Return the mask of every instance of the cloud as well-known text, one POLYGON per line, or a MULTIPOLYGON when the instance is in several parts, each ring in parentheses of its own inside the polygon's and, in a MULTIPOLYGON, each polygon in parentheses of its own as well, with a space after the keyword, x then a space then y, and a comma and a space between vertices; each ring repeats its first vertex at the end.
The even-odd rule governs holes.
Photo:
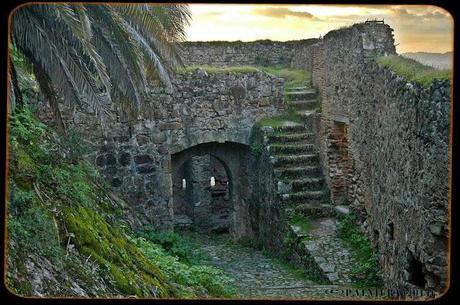
POLYGON ((411 11, 408 10, 410 9, 397 7, 391 9, 391 15, 399 18, 403 18, 407 20, 415 21, 419 21, 419 22, 423 21, 440 20, 450 20, 450 15, 446 13, 443 13, 439 11, 425 10, 420 10, 415 9, 411 11))
POLYGON ((311 14, 307 12, 303 12, 293 11, 288 8, 282 7, 267 7, 265 8, 257 8, 253 10, 253 13, 258 15, 262 15, 267 17, 278 18, 284 18, 288 16, 290 16, 314 20, 316 17, 311 14))

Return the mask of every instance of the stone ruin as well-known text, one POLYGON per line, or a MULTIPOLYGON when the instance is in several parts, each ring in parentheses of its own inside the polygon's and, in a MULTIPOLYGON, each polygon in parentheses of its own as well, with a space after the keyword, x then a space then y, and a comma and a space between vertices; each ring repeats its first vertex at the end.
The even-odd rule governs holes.
MULTIPOLYGON (((358 214, 379 258, 388 287, 414 287, 441 290, 447 286, 449 229, 448 206, 450 87, 449 81, 435 81, 430 88, 421 88, 378 66, 373 60, 376 56, 396 54, 392 29, 384 23, 361 23, 351 27, 330 32, 321 39, 284 42, 184 42, 184 62, 190 65, 226 66, 282 64, 311 71, 313 85, 321 100, 321 112, 311 112, 305 118, 305 147, 312 144, 318 153, 316 159, 302 159, 295 162, 314 162, 319 169, 319 176, 330 191, 324 199, 330 207, 345 206, 358 214)), ((93 117, 84 111, 79 111, 65 123, 78 127, 95 147, 86 157, 98 167, 118 193, 129 203, 132 213, 131 222, 134 227, 149 223, 161 230, 193 226, 205 232, 230 232, 235 239, 248 238, 259 240, 270 249, 279 249, 285 220, 279 204, 283 197, 283 188, 295 188, 295 185, 279 185, 276 179, 276 168, 269 160, 270 141, 277 136, 269 131, 254 132, 254 125, 260 119, 279 114, 287 109, 283 101, 283 80, 264 72, 228 73, 208 73, 198 70, 175 75, 172 91, 158 86, 150 88, 146 102, 136 118, 128 118, 118 106, 111 108, 112 118, 102 131, 93 117), (262 155, 257 155, 251 147, 254 142, 263 146, 262 155)), ((45 104, 42 119, 49 119, 45 104)), ((296 146, 291 144, 291 151, 295 154, 296 146)), ((289 159, 274 162, 294 162, 289 159)))

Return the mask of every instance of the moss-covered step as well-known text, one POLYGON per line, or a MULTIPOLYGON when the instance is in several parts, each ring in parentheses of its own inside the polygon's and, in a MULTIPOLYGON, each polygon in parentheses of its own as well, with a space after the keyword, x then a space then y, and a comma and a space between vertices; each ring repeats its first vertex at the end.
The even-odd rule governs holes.
POLYGON ((296 154, 301 153, 314 153, 315 151, 315 146, 314 144, 306 143, 297 143, 291 144, 278 143, 270 145, 269 152, 272 154, 292 154, 292 153, 296 154))
POLYGON ((276 168, 280 167, 284 167, 292 165, 305 166, 310 166, 317 165, 319 161, 319 157, 318 154, 294 154, 290 155, 274 155, 270 157, 271 161, 271 162, 275 167, 276 168))
POLYGON ((291 101, 300 100, 304 100, 315 99, 317 95, 317 94, 316 90, 312 89, 307 89, 309 90, 291 91, 285 92, 285 97, 286 95, 287 100, 291 101))
POLYGON ((294 109, 297 110, 313 110, 317 107, 318 103, 315 98, 310 100, 296 100, 289 102, 289 106, 294 109))
POLYGON ((290 167, 278 168, 274 169, 275 177, 282 179, 303 178, 307 176, 308 177, 318 177, 322 174, 321 169, 319 166, 292 166, 294 167, 290 167))
POLYGON ((287 133, 278 132, 269 136, 269 143, 283 144, 285 143, 294 144, 307 144, 312 143, 314 138, 314 134, 312 133, 307 132, 287 133))

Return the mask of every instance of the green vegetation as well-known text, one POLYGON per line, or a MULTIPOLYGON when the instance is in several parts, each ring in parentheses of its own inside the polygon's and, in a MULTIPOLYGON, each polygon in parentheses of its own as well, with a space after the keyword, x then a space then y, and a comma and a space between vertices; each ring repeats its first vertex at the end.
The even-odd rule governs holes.
POLYGON ((310 81, 310 74, 308 71, 301 69, 294 69, 282 66, 240 66, 218 67, 204 65, 202 66, 191 65, 177 70, 178 73, 188 73, 193 72, 197 69, 200 68, 209 74, 228 73, 249 73, 263 71, 278 77, 285 79, 285 89, 300 86, 306 86, 310 81))
MULTIPOLYGON (((11 37, 13 42, 10 48, 17 48, 32 67, 42 92, 54 109, 59 123, 59 110, 57 104, 62 97, 67 103, 77 106, 87 104, 100 115, 104 114, 108 104, 101 92, 105 93, 110 101, 128 100, 133 108, 138 107, 145 99, 145 87, 151 82, 162 81, 166 86, 170 84, 169 72, 179 66, 180 60, 175 43, 185 40, 185 30, 191 15, 187 5, 179 4, 165 5, 135 4, 115 5, 103 4, 83 6, 78 4, 68 3, 60 5, 49 4, 24 6, 15 11, 11 37)), ((13 76, 12 81, 15 92, 18 92, 18 81, 13 76)), ((10 67, 14 75, 16 63, 13 58, 10 67)))
POLYGON ((286 121, 295 122, 293 123, 303 124, 303 120, 301 115, 294 110, 292 109, 291 109, 277 116, 270 117, 261 119, 257 122, 257 126, 265 126, 278 127, 285 126, 286 122, 286 121))
MULTIPOLYGON (((226 276, 223 271, 213 267, 204 265, 192 264, 182 261, 180 257, 167 255, 168 252, 161 246, 153 243, 142 237, 138 237, 133 240, 143 253, 147 257, 152 261, 156 262, 165 273, 170 280, 180 285, 178 296, 187 298, 188 297, 199 296, 230 297, 235 294, 235 290, 232 279, 226 276)), ((194 254, 192 250, 186 257, 186 261, 190 261, 190 256, 194 254)), ((176 243, 183 244, 188 243, 181 239, 177 239, 176 243)))
MULTIPOLYGON (((81 151, 81 140, 76 132, 71 139, 62 140, 45 125, 37 121, 28 107, 24 105, 21 109, 16 109, 11 116, 10 143, 11 152, 9 185, 10 195, 8 210, 9 267, 7 277, 9 285, 17 294, 31 295, 31 276, 24 263, 32 256, 38 262, 46 260, 61 270, 70 271, 75 280, 90 286, 95 277, 102 279, 113 294, 135 295, 144 297, 199 296, 229 296, 232 289, 227 287, 228 279, 217 270, 206 266, 191 266, 177 262, 179 255, 185 261, 192 261, 191 246, 184 243, 175 235, 148 235, 163 245, 171 244, 167 251, 159 250, 160 246, 142 239, 131 240, 128 234, 132 234, 123 220, 124 202, 112 198, 109 187, 95 169, 87 163, 66 151, 81 151), (92 269, 92 265, 97 266, 97 273, 92 269)), ((60 294, 65 293, 67 285, 63 282, 61 287, 56 287, 48 292, 60 294)))
POLYGON ((359 288, 374 288, 382 287, 383 283, 380 274, 380 267, 377 259, 373 252, 373 249, 370 241, 366 235, 359 230, 356 224, 356 216, 350 213, 341 220, 338 229, 338 235, 353 251, 357 260, 356 268, 351 272, 355 279, 355 285, 359 288))
POLYGON ((424 65, 412 59, 407 58, 402 56, 383 56, 378 58, 377 57, 377 62, 382 66, 392 71, 402 77, 408 81, 414 82, 424 87, 429 87, 435 79, 451 79, 451 70, 438 70, 432 67, 424 65))
POLYGON ((187 73, 194 72, 197 68, 203 69, 206 73, 210 74, 229 73, 248 73, 257 72, 261 71, 256 67, 250 66, 239 66, 221 67, 217 67, 204 65, 202 66, 188 66, 177 70, 178 73, 187 73))
POLYGON ((308 233, 311 229, 311 223, 309 219, 302 215, 296 213, 290 218, 289 222, 293 225, 294 225, 301 228, 300 229, 304 232, 302 233, 308 233))
POLYGON ((259 69, 266 72, 285 79, 285 90, 291 88, 301 86, 307 86, 310 82, 310 77, 311 77, 309 72, 303 69, 296 69, 280 66, 273 66, 269 67, 259 67, 259 69))
POLYGON ((136 235, 156 244, 160 245, 168 254, 176 257, 180 260, 189 263, 197 263, 201 262, 203 257, 204 253, 203 251, 197 251, 194 247, 192 243, 188 240, 184 238, 179 234, 175 232, 160 232, 156 231, 150 226, 143 226, 140 230, 136 231, 136 235))

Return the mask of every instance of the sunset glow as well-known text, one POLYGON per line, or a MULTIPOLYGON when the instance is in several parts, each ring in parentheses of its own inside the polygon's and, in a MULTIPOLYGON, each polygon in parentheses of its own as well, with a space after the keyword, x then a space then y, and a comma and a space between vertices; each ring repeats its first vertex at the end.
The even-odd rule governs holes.
POLYGON ((443 52, 452 51, 453 20, 449 13, 442 8, 431 6, 400 5, 396 6, 382 5, 357 6, 345 5, 341 6, 333 5, 271 5, 253 4, 249 5, 231 4, 190 4, 192 15, 192 21, 190 26, 187 30, 187 37, 189 41, 233 40, 250 41, 261 39, 267 39, 283 41, 310 38, 317 38, 332 30, 370 19, 384 19, 395 31, 395 41, 398 53, 422 51, 429 52, 443 52))

